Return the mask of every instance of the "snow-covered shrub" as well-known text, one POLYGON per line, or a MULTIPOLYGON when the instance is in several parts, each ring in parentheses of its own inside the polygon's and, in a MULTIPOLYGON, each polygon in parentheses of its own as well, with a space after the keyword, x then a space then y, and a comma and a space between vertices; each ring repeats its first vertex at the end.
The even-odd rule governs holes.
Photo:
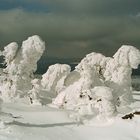
POLYGON ((43 88, 47 90, 52 92, 55 97, 64 87, 64 81, 68 74, 70 73, 71 69, 69 65, 63 64, 54 64, 56 65, 51 65, 48 69, 46 73, 42 75, 42 77, 41 84, 43 88))

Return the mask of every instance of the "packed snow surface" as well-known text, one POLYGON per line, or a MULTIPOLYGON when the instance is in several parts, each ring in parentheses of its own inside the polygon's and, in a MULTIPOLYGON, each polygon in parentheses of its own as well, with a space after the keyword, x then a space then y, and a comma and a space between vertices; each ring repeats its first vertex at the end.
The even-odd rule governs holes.
POLYGON ((62 109, 57 109, 46 106, 40 107, 42 106, 30 106, 24 103, 7 103, 3 104, 3 108, 2 111, 6 113, 11 113, 15 115, 13 116, 17 116, 20 118, 15 119, 3 114, 0 116, 2 120, 5 120, 6 124, 7 125, 5 125, 1 123, 0 126, 1 127, 0 132, 0 140, 55 140, 57 139, 62 140, 72 140, 70 139, 77 140, 91 140, 95 139, 100 140, 139 140, 140 138, 140 117, 139 115, 135 116, 132 120, 128 119, 129 120, 123 120, 121 117, 126 113, 132 112, 132 110, 138 110, 140 107, 140 92, 133 92, 134 97, 137 101, 135 103, 131 105, 132 109, 128 108, 130 107, 123 108, 120 110, 120 114, 114 118, 107 120, 95 118, 89 122, 91 123, 89 124, 84 125, 80 123, 79 123, 75 120, 69 118, 69 114, 72 113, 62 109))

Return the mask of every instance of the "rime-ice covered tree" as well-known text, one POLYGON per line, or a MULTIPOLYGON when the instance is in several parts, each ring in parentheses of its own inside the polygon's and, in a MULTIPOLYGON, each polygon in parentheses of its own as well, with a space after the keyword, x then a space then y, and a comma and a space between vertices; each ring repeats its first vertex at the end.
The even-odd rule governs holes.
POLYGON ((99 78, 95 69, 90 67, 91 66, 86 63, 85 63, 81 65, 73 72, 77 72, 73 75, 70 76, 78 76, 77 77, 77 79, 75 81, 72 79, 74 78, 69 77, 69 79, 66 79, 67 84, 66 85, 70 85, 68 86, 60 92, 56 98, 53 102, 53 104, 57 105, 61 107, 61 106, 65 106, 67 108, 75 108, 75 106, 77 106, 79 98, 80 98, 81 93, 86 90, 91 89, 96 86, 103 85, 102 81, 99 78), (73 82, 73 83, 69 80, 71 80, 75 82, 73 82), (72 84, 69 84, 67 83, 71 83, 72 84))
POLYGON ((131 83, 131 79, 132 69, 137 69, 139 64, 140 64, 140 51, 136 48, 132 46, 124 45, 114 54, 113 58, 109 59, 105 68, 104 76, 106 85, 113 89, 114 89, 114 96, 116 96, 116 99, 119 98, 120 102, 121 105, 125 105, 129 104, 133 101, 131 83))
POLYGON ((37 69, 37 63, 38 61, 41 57, 45 49, 45 44, 41 39, 39 36, 35 35, 36 36, 29 37, 27 40, 23 41, 21 49, 22 58, 20 62, 19 69, 19 74, 30 76, 32 76, 32 75, 37 69))
POLYGON ((42 77, 41 84, 43 88, 49 91, 55 96, 64 88, 64 81, 66 77, 67 77, 71 70, 70 66, 65 64, 54 64, 56 65, 51 65, 48 69, 46 73, 42 75, 42 77))
POLYGON ((5 57, 6 68, 3 70, 5 74, 2 76, 4 77, 0 88, 1 89, 2 97, 4 97, 6 96, 5 100, 9 100, 9 99, 13 98, 13 99, 19 96, 23 96, 31 87, 31 82, 33 74, 36 71, 37 67, 37 61, 39 60, 43 53, 45 49, 45 43, 41 40, 39 36, 35 35, 33 36, 28 38, 27 40, 23 41, 21 48, 19 47, 18 46, 16 42, 11 43, 5 47, 4 46, 4 51, 0 53, 5 57))
POLYGON ((101 80, 104 80, 103 74, 105 70, 105 68, 109 59, 111 58, 107 57, 106 57, 102 54, 94 52, 91 53, 86 55, 76 67, 76 71, 77 70, 79 71, 81 68, 82 67, 86 64, 89 65, 93 70, 94 68, 94 72, 95 70, 98 76, 101 80))

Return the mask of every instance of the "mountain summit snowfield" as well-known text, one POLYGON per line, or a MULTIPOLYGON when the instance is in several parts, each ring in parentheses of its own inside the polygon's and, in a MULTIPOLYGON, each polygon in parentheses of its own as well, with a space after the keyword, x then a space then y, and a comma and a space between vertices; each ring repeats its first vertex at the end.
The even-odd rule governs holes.
POLYGON ((0 51, 0 55, 4 57, 4 63, 7 68, 1 68, 0 79, 0 140, 57 140, 55 139, 64 140, 94 140, 140 140, 140 91, 135 91, 132 87, 132 77, 131 79, 132 69, 137 69, 140 63, 140 51, 135 47, 128 45, 122 45, 112 57, 107 57, 102 54, 94 52, 87 54, 75 68, 72 72, 70 65, 64 64, 57 64, 51 65, 41 78, 37 78, 35 74, 37 67, 37 63, 45 50, 45 43, 39 36, 35 35, 22 42, 22 46, 20 46, 14 41, 3 48, 5 49, 0 51))

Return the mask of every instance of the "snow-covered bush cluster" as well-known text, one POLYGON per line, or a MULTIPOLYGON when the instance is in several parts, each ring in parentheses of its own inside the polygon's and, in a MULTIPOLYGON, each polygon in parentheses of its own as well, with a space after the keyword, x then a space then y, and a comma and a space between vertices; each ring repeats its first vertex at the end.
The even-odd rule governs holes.
POLYGON ((89 116, 98 116, 96 115, 107 117, 114 116, 117 112, 117 108, 121 106, 125 106, 130 104, 133 102, 131 82, 131 77, 132 69, 137 69, 140 62, 140 51, 136 48, 132 46, 124 45, 115 53, 113 57, 107 57, 99 53, 92 52, 84 57, 81 61, 75 68, 72 72, 70 66, 66 64, 59 64, 51 65, 48 69, 46 73, 42 75, 42 79, 34 79, 34 73, 37 68, 37 62, 42 55, 45 49, 45 43, 36 35, 29 38, 23 42, 20 48, 17 43, 14 42, 4 47, 4 49, 0 54, 4 56, 5 60, 6 68, 1 72, 0 81, 0 86, 1 98, 5 101, 9 101, 24 97, 29 99, 31 104, 42 104, 42 99, 47 97, 52 99, 52 104, 60 108, 68 109, 72 110, 82 117, 89 116))

